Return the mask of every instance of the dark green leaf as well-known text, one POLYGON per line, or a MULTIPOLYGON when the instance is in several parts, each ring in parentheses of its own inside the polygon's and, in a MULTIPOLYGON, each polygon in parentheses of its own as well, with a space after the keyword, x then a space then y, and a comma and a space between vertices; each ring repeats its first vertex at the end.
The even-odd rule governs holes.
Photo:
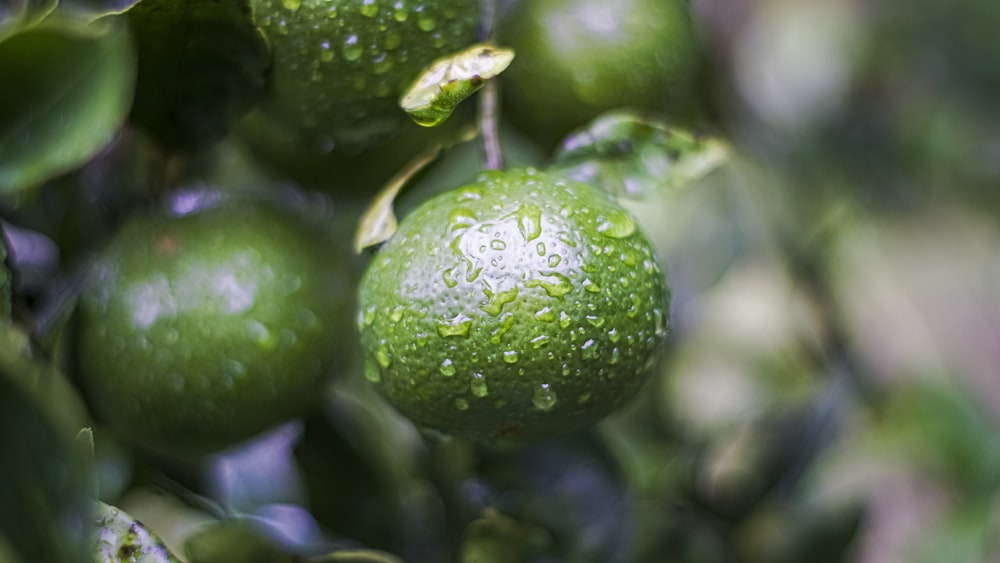
POLYGON ((16 192, 35 185, 81 165, 102 149, 112 138, 127 114, 134 86, 134 59, 129 37, 122 27, 107 22, 99 24, 45 24, 16 33, 0 41, 0 82, 6 85, 0 89, 0 194, 16 192))
POLYGON ((180 563, 178 559, 172 555, 162 541, 142 524, 118 508, 97 501, 94 519, 93 560, 99 563, 135 562, 150 563, 180 563))
MULTIPOLYGON (((0 545, 7 543, 1 550, 17 554, 22 561, 55 561, 73 563, 86 561, 83 532, 88 513, 87 491, 91 472, 63 421, 52 417, 48 409, 36 400, 37 395, 24 387, 21 377, 11 377, 11 371, 25 368, 2 361, 0 365, 0 446, 4 461, 0 466, 0 545)), ((0 335, 7 336, 9 327, 0 327, 0 335)))
POLYGON ((616 111, 605 114, 565 139, 555 155, 552 171, 622 197, 643 198, 660 189, 683 187, 707 174, 725 162, 727 155, 725 145, 718 140, 699 137, 691 132, 669 126, 663 123, 624 111, 616 111))
POLYGON ((262 33, 253 24, 248 0, 142 0, 125 13, 138 44, 139 66, 135 104, 130 118, 151 132, 165 144, 174 148, 197 148, 210 145, 222 139, 236 122, 263 98, 270 66, 270 51, 262 33))

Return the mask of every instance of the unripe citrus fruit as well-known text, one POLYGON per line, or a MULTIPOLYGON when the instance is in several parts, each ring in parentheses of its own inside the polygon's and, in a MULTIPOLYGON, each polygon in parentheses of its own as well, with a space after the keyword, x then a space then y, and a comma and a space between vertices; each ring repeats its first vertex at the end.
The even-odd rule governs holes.
POLYGON ((353 152, 389 138, 406 116, 397 104, 398 98, 424 68, 438 58, 475 42, 479 19, 479 1, 458 0, 253 0, 255 19, 268 36, 274 57, 269 96, 261 109, 269 118, 299 135, 308 146, 326 150, 341 149, 353 152))
POLYGON ((432 198, 403 219, 396 234, 377 252, 360 283, 358 323, 365 353, 365 373, 394 407, 421 427, 492 444, 516 443, 568 433, 594 423, 634 395, 652 371, 667 332, 669 289, 650 245, 631 218, 608 194, 531 169, 483 172, 474 183, 432 198))
POLYGON ((139 217, 126 224, 100 256, 89 273, 79 305, 80 321, 78 357, 83 385, 99 416, 110 426, 142 447, 166 453, 197 454, 225 447, 304 412, 314 404, 333 364, 345 358, 342 319, 349 314, 348 277, 342 255, 324 239, 324 231, 305 217, 258 204, 228 202, 221 206, 179 216, 139 217))
POLYGON ((507 113, 514 122, 546 144, 551 144, 604 111, 621 107, 630 107, 665 112, 673 118, 685 116, 702 101, 695 91, 701 64, 687 2, 680 0, 529 0, 519 2, 504 19, 500 30, 502 43, 516 50, 517 57, 504 75, 504 98, 509 109, 507 113))

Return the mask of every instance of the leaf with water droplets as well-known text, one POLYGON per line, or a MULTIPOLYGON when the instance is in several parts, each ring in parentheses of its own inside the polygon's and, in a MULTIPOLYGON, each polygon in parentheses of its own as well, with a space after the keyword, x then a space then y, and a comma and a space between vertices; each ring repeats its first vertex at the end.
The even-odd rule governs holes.
POLYGON ((461 102, 483 87, 487 80, 494 78, 506 69, 514 59, 514 50, 489 45, 479 44, 449 56, 441 58, 430 65, 412 84, 400 99, 399 105, 417 124, 428 127, 436 126, 444 122, 461 102))
POLYGON ((178 559, 171 553, 157 536, 129 515, 117 508, 98 501, 95 518, 95 534, 93 552, 96 561, 104 562, 125 561, 141 561, 151 563, 179 563, 178 559))
POLYGON ((662 189, 675 189, 687 186, 724 164, 728 157, 728 151, 724 143, 714 138, 706 137, 625 111, 613 111, 599 117, 586 126, 565 138, 555 156, 552 172, 590 185, 620 197, 643 199, 662 189))

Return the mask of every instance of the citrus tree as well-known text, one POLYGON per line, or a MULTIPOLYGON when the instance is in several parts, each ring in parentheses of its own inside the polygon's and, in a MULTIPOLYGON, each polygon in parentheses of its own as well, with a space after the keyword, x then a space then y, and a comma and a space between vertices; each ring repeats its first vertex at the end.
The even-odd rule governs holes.
POLYGON ((905 561, 996 560, 999 475, 1000 230, 997 226, 999 51, 989 32, 1000 11, 987 3, 771 1, 734 5, 708 0, 32 0, 0 3, 0 490, 0 561, 507 563, 905 561))

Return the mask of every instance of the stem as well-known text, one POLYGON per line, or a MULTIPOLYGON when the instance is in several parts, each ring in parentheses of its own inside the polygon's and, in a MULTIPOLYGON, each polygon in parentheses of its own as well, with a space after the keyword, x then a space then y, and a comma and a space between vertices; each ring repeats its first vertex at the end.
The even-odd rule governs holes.
POLYGON ((480 93, 478 111, 479 130, 482 136, 486 156, 485 163, 485 169, 498 170, 503 168, 503 159, 499 135, 498 112, 499 90, 496 79, 490 79, 480 93))
MULTIPOLYGON (((487 81, 479 96, 479 100, 477 120, 485 151, 485 169, 498 170, 503 168, 503 160, 499 134, 499 86, 496 78, 487 81)), ((481 0, 481 17, 480 38, 482 42, 493 43, 496 14, 496 0, 481 0)))

